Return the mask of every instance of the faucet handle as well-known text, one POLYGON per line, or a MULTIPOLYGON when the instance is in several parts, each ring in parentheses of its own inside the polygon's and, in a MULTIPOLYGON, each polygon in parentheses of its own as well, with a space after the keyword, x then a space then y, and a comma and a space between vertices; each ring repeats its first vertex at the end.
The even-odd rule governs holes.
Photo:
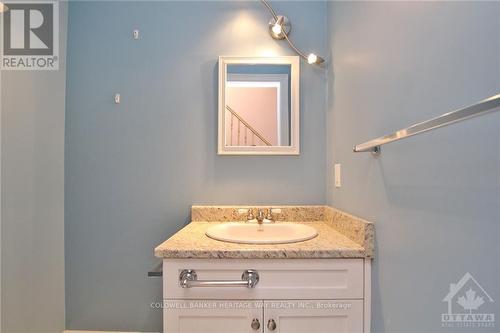
POLYGON ((272 208, 268 208, 267 210, 266 217, 265 217, 267 220, 274 221, 273 218, 272 212, 272 208))
POLYGON ((247 218, 248 221, 256 219, 255 218, 255 217, 251 209, 248 209, 247 218))

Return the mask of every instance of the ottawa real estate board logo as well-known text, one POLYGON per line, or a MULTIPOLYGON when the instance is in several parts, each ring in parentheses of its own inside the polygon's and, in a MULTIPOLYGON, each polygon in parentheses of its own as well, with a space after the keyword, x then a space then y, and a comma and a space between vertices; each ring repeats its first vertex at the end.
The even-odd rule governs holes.
POLYGON ((492 310, 494 301, 473 276, 468 272, 456 283, 450 284, 450 288, 448 294, 444 297, 443 302, 447 302, 448 313, 441 314, 441 322, 443 327, 458 328, 465 328, 466 330, 472 328, 488 328, 495 327, 495 314, 487 310, 492 310))
POLYGON ((13 1, 3 3, 1 17, 1 57, 0 68, 3 70, 57 70, 59 67, 59 7, 57 1, 13 1))

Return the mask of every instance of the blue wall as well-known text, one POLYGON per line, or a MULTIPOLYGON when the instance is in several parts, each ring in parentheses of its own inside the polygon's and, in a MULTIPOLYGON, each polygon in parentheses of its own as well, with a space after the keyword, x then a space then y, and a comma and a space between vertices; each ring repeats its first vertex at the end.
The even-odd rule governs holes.
MULTIPOLYGON (((285 44, 272 40, 267 31, 269 12, 258 2, 69 2, 69 20, 66 131, 66 223, 66 291, 67 329, 160 331, 162 311, 150 309, 150 303, 161 298, 160 279, 147 279, 146 274, 157 262, 153 256, 153 248, 179 229, 188 220, 190 204, 316 204, 325 202, 325 75, 321 69, 301 64, 301 155, 297 157, 220 157, 216 155, 217 125, 217 56, 222 55, 294 55, 285 44), (140 29, 141 37, 136 41, 130 37, 134 28, 140 29), (112 96, 121 92, 122 103, 115 106, 112 96)), ((326 3, 275 2, 276 10, 287 14, 294 23, 293 35, 298 45, 321 54, 326 51, 326 3)))
MULTIPOLYGON (((500 296, 500 223, 500 113, 494 113, 384 146, 381 157, 375 159, 368 153, 353 154, 352 146, 411 124, 469 104, 500 92, 500 3, 404 3, 328 3, 328 43, 333 62, 328 71, 327 196, 328 203, 376 222, 376 256, 373 275, 373 332, 449 332, 455 330, 441 328, 440 315, 448 310, 442 300, 448 291, 450 283, 455 283, 468 271, 474 276, 497 302, 500 296), (343 163, 343 188, 333 189, 333 163, 343 163)), ((496 310, 497 326, 500 315, 498 304, 481 306, 483 312, 496 310)), ((487 332, 495 329, 466 329, 462 332, 480 331, 487 332)))

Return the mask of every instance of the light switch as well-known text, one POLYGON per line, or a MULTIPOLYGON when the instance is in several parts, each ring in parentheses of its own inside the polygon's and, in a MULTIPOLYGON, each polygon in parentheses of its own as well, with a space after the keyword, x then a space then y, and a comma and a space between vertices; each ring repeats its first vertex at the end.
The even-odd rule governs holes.
POLYGON ((340 188, 341 186, 341 165, 342 164, 338 163, 334 165, 334 171, 335 187, 340 188))

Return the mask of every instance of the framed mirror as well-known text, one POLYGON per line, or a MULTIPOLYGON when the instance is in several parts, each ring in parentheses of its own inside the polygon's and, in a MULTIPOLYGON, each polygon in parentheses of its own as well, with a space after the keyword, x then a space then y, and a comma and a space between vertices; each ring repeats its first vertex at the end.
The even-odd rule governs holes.
POLYGON ((225 155, 299 155, 299 70, 300 62, 298 56, 267 57, 242 57, 220 56, 219 61, 219 99, 218 122, 218 154, 225 155))

